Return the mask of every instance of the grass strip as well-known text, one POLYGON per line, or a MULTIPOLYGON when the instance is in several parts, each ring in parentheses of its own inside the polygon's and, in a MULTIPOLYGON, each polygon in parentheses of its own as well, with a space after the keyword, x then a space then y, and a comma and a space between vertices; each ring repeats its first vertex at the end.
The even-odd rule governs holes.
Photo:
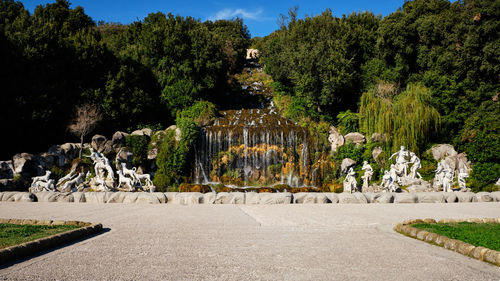
POLYGON ((476 246, 480 246, 494 250, 500 251, 500 223, 483 223, 461 222, 456 223, 422 223, 412 224, 413 227, 430 232, 445 236, 449 238, 459 240, 476 246))
POLYGON ((75 229, 80 228, 80 226, 70 225, 28 225, 8 224, 0 224, 0 249, 6 248, 11 246, 20 244, 42 238, 75 229))

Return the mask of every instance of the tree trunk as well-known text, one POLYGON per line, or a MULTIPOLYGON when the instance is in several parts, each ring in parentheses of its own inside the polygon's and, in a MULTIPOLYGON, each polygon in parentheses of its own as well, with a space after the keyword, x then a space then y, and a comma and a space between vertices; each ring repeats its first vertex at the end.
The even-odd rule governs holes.
POLYGON ((83 136, 84 138, 83 133, 80 138, 80 146, 79 155, 79 159, 83 158, 82 157, 83 143, 83 136))

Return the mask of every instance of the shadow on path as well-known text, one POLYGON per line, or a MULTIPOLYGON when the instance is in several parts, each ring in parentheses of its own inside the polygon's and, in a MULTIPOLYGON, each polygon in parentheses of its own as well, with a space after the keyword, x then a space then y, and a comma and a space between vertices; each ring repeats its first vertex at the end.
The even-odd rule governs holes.
POLYGON ((112 229, 108 228, 103 228, 100 232, 89 235, 85 237, 68 242, 62 244, 58 246, 52 247, 48 249, 46 249, 28 256, 11 261, 5 264, 0 264, 0 270, 5 269, 13 265, 27 261, 32 259, 63 248, 71 245, 76 244, 81 242, 92 238, 97 237, 110 231, 112 229))

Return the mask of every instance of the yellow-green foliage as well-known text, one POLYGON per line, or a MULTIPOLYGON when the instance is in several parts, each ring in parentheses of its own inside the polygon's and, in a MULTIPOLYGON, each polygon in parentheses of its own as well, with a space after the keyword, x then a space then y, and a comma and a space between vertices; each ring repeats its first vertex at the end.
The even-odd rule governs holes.
POLYGON ((430 103, 431 95, 430 90, 423 86, 418 84, 409 84, 404 92, 398 95, 394 96, 394 90, 389 87, 382 87, 378 86, 370 91, 363 94, 361 98, 360 115, 360 127, 361 131, 368 135, 376 132, 384 134, 389 143, 392 144, 393 150, 397 150, 399 146, 403 145, 416 152, 427 142, 428 136, 437 131, 440 127, 441 117, 437 111, 430 103))

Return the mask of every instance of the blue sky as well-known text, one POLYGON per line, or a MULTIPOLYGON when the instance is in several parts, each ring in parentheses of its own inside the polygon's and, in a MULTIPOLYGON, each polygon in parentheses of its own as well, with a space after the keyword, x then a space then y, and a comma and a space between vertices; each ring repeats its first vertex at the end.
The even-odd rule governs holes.
MULTIPOLYGON (((187 0, 181 1, 163 0, 143 0, 139 1, 125 0, 70 0, 72 7, 82 6, 87 14, 91 16, 95 21, 103 20, 107 22, 120 22, 125 24, 142 19, 150 13, 160 11, 164 13, 169 12, 183 16, 189 16, 203 20, 230 19, 234 17, 243 18, 250 31, 252 37, 267 35, 278 28, 277 21, 280 14, 287 14, 288 8, 299 5, 299 17, 306 15, 316 15, 328 8, 332 9, 334 15, 338 16, 355 12, 368 11, 385 16, 391 13, 403 5, 404 0, 327 0, 315 1, 300 0, 292 1, 272 0, 234 1, 220 0, 216 1, 206 0, 187 0)), ((28 10, 32 13, 37 5, 55 2, 55 0, 27 0, 21 1, 28 10)))

